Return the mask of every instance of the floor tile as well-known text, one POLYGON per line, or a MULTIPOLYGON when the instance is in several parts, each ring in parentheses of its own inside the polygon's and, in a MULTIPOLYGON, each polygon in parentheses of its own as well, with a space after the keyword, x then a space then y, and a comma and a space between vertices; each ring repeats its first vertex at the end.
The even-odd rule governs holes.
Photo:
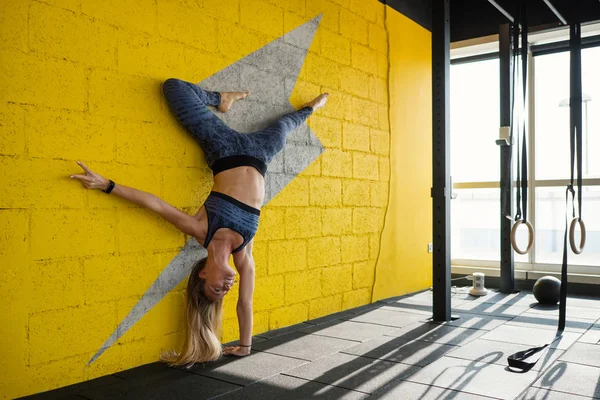
POLYGON ((600 344, 600 326, 596 325, 594 325, 594 326, 584 333, 584 335, 578 340, 579 342, 595 344, 600 344))
POLYGON ((250 356, 242 357, 228 356, 214 363, 207 363, 203 365, 197 364, 188 371, 198 374, 218 379, 223 381, 245 386, 249 384, 269 377, 299 366, 307 362, 294 358, 285 357, 264 352, 254 352, 250 356))
MULTIPOLYGON (((547 329, 556 331, 558 323, 558 316, 552 316, 528 312, 525 312, 518 316, 514 317, 511 321, 507 322, 508 325, 516 325, 540 329, 547 329)), ((566 326, 565 330, 573 332, 583 333, 592 326, 593 321, 569 317, 566 320, 566 326)))
POLYGON ((423 319, 423 315, 414 314, 386 309, 375 309, 377 310, 372 310, 356 317, 350 319, 350 321, 369 323, 395 327, 403 327, 415 322, 423 319))
POLYGON ((337 353, 288 371, 284 374, 296 377, 358 391, 366 393, 371 393, 383 387, 395 379, 400 379, 413 373, 420 369, 419 367, 362 357, 345 354, 337 353))
POLYGON ((240 399, 251 400, 295 400, 315 398, 326 400, 330 399, 351 400, 359 400, 369 397, 366 394, 337 387, 284 375, 278 375, 248 386, 241 390, 218 397, 219 400, 236 400, 240 399))
POLYGON ((476 314, 463 313, 463 314, 458 315, 459 318, 451 321, 439 323, 448 326, 453 326, 472 329, 491 330, 511 320, 511 317, 505 317, 491 316, 476 314))
MULTIPOLYGON (((566 316, 567 320, 572 318, 581 319, 593 320, 594 321, 600 319, 600 308, 587 308, 567 305, 566 310, 566 316)), ((541 305, 537 305, 530 309, 527 313, 536 313, 540 314, 553 316, 554 318, 558 318, 559 312, 559 305, 549 306, 541 305)))
MULTIPOLYGON (((547 329, 538 329, 514 325, 504 324, 497 328, 484 334, 481 339, 497 341, 520 344, 530 346, 539 346, 551 342, 555 337, 555 332, 547 329)), ((564 350, 573 344, 582 334, 571 332, 564 332, 562 338, 552 343, 550 347, 556 348, 564 350)))
POLYGON ((450 326, 429 322, 418 322, 403 328, 395 330, 387 334, 388 336, 401 337, 410 340, 416 339, 424 341, 444 344, 449 345, 462 345, 474 340, 488 331, 481 330, 468 329, 450 326))
POLYGON ((530 387, 524 394, 517 399, 520 400, 583 400, 592 399, 591 397, 581 396, 566 393, 562 392, 552 391, 534 387, 530 387))
POLYGON ((532 385, 535 387, 584 396, 600 398, 600 368, 560 361, 553 366, 541 377, 532 385))
POLYGON ((275 337, 298 331, 305 328, 312 326, 312 324, 302 323, 290 326, 265 332, 258 335, 261 338, 269 339, 275 337))
POLYGON ((369 399, 396 400, 400 399, 405 400, 480 400, 490 399, 489 397, 451 390, 434 386, 401 380, 397 380, 373 394, 369 399))
POLYGON ((317 335, 350 340, 358 342, 363 342, 377 336, 380 336, 390 332, 396 328, 393 327, 349 321, 330 321, 330 322, 303 329, 299 332, 310 333, 317 335))
POLYGON ((539 303, 531 292, 526 292, 522 291, 517 293, 505 294, 500 292, 496 290, 490 290, 486 296, 483 296, 477 299, 477 302, 487 303, 504 306, 515 306, 529 308, 539 303))
MULTIPOLYGON (((477 339, 462 346, 456 347, 450 352, 445 355, 452 357, 468 360, 472 360, 486 355, 495 359, 496 353, 501 355, 494 363, 505 366, 507 365, 507 357, 519 351, 527 350, 530 346, 503 342, 493 341, 482 339, 477 339)), ((539 360, 532 370, 541 370, 549 366, 562 355, 564 351, 554 348, 550 348, 538 356, 539 360)))
POLYGON ((563 361, 581 364, 598 367, 600 367, 600 346, 595 344, 581 343, 576 343, 568 349, 560 358, 561 361, 563 361))
MULTIPOLYGON (((536 378, 536 374, 519 374, 508 371, 502 366, 491 363, 480 362, 483 357, 470 361, 446 356, 406 378, 410 381, 420 383, 491 397, 503 399, 513 399, 526 389, 536 378)), ((485 357, 485 361, 494 362, 501 355, 495 355, 491 357, 485 357)))
POLYGON ((300 332, 295 332, 277 337, 256 344, 255 349, 266 352, 305 360, 312 361, 322 357, 342 350, 356 344, 356 342, 340 339, 302 333, 300 332))
POLYGON ((529 310, 529 307, 506 304, 497 304, 473 301, 475 302, 468 302, 452 307, 452 312, 461 315, 464 313, 468 313, 483 314, 489 316, 512 317, 519 315, 529 310))
POLYGON ((41 400, 52 400, 65 399, 71 397, 76 398, 77 393, 96 388, 124 382, 123 379, 110 375, 109 375, 79 383, 54 390, 44 392, 33 395, 20 398, 21 399, 34 400, 32 399, 41 400))
POLYGON ((447 345, 416 340, 409 340, 402 338, 385 336, 378 337, 341 351, 343 353, 396 362, 401 362, 405 364, 415 365, 423 367, 438 359, 447 353, 456 349, 456 346, 447 345))

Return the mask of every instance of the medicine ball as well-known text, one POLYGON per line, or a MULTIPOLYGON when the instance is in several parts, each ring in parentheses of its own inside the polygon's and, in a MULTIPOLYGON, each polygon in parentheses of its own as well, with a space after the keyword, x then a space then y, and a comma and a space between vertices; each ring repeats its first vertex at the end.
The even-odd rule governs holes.
POLYGON ((540 304, 553 305, 559 302, 560 298, 560 293, 561 281, 555 277, 551 276, 544 276, 536 281, 533 287, 533 294, 540 304))

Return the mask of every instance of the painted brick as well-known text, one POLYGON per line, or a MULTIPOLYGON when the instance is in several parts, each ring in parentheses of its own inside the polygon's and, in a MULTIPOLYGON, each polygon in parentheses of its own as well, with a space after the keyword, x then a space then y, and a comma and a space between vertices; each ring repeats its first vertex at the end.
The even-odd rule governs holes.
MULTIPOLYGON (((164 335, 178 332, 184 330, 187 324, 185 319, 186 297, 185 292, 170 292, 154 307, 146 313, 142 319, 130 329, 119 339, 118 343, 121 344, 133 341, 147 339, 162 339, 164 335)), ((122 321, 129 313, 138 301, 139 297, 127 297, 123 296, 117 302, 117 320, 122 321)))
POLYGON ((189 46, 202 49, 213 52, 217 51, 217 42, 215 38, 217 34, 216 21, 207 17, 201 5, 195 2, 185 1, 158 0, 157 4, 160 17, 158 20, 158 33, 163 37, 173 41, 183 43, 189 46))
MULTIPOLYGON (((304 24, 309 19, 298 15, 285 10, 284 17, 284 31, 287 33, 296 28, 304 24)), ((310 46, 309 51, 316 54, 320 54, 321 30, 318 28, 314 35, 310 46)), ((287 42, 293 45, 297 45, 293 39, 292 41, 287 42)), ((322 20, 320 25, 322 27, 322 20)))
POLYGON ((381 245, 380 232, 376 233, 373 233, 369 235, 369 258, 373 260, 377 259, 379 255, 379 250, 381 245))
POLYGON ((338 89, 340 84, 340 68, 338 64, 328 59, 309 53, 305 59, 305 63, 303 68, 301 71, 301 77, 306 80, 313 83, 333 88, 334 89, 338 89))
POLYGON ((308 240, 308 269, 324 267, 337 264, 341 261, 341 255, 340 238, 336 236, 328 236, 324 237, 314 238, 308 240))
POLYGON ((359 153, 355 152, 353 155, 353 175, 355 178, 362 179, 377 180, 379 179, 378 170, 378 157, 375 155, 359 153))
POLYGON ((311 127, 315 134, 326 148, 341 148, 342 136, 342 129, 341 122, 338 120, 321 116, 311 116, 311 127))
POLYGON ((362 125, 345 122, 343 124, 343 148, 346 150, 355 150, 368 152, 370 147, 369 142, 370 134, 369 129, 370 128, 362 125))
POLYGON ((341 64, 350 65, 351 61, 351 52, 350 41, 338 33, 329 31, 325 29, 321 31, 321 53, 323 56, 341 64))
POLYGON ((61 112, 37 110, 33 109, 28 112, 26 131, 28 153, 30 157, 51 158, 61 158, 69 160, 81 160, 87 163, 91 161, 112 161, 114 157, 114 151, 116 135, 116 124, 114 120, 77 112, 61 112))
POLYGON ((376 22, 376 10, 373 3, 375 3, 374 1, 354 0, 350 0, 350 5, 349 9, 356 14, 359 15, 372 22, 376 22))
MULTIPOLYGON (((162 172, 159 168, 150 168, 142 166, 129 165, 125 165, 113 163, 100 164, 96 163, 91 163, 87 166, 103 176, 108 177, 117 183, 161 196, 162 172)), ((133 205, 131 203, 113 196, 106 196, 103 192, 96 190, 87 190, 87 196, 88 206, 94 208, 129 208, 133 205)), ((71 172, 76 172, 79 167, 75 166, 75 169, 71 172)))
POLYGON ((82 0, 44 0, 44 4, 45 3, 56 6, 57 7, 76 12, 81 12, 81 4, 82 0))
POLYGON ((117 42, 115 29, 107 24, 93 20, 85 15, 80 15, 48 5, 33 2, 29 14, 29 41, 31 49, 37 52, 51 55, 55 57, 82 63, 86 65, 107 68, 116 68, 115 52, 117 42))
POLYGON ((369 46, 373 49, 383 54, 387 54, 388 50, 387 35, 385 29, 381 26, 376 24, 370 23, 368 26, 369 42, 369 46))
POLYGON ((337 206, 341 204, 342 198, 342 185, 340 179, 334 179, 319 177, 319 178, 310 178, 310 202, 311 206, 337 206))
POLYGON ((308 320, 308 304, 295 304, 294 305, 277 309, 270 313, 270 329, 275 329, 293 325, 308 320))
MULTIPOLYGON (((319 94, 322 92, 320 86, 305 81, 297 80, 293 89, 292 93, 290 97, 290 101, 294 106, 299 107, 303 104, 308 102, 315 98, 319 94)), ((312 126, 312 121, 315 116, 310 116, 309 122, 312 126)))
POLYGON ((274 208, 269 206, 261 210, 261 216, 258 230, 256 236, 256 241, 285 239, 285 209, 281 208, 274 208))
POLYGON ((212 176, 203 170, 192 168, 184 168, 162 167, 162 175, 160 197, 168 203, 179 208, 190 208, 194 214, 198 211, 208 196, 213 184, 212 176))
POLYGON ((304 271, 296 272, 285 274, 285 304, 290 304, 301 303, 321 296, 321 286, 320 277, 318 273, 304 271))
POLYGON ((323 153, 321 160, 322 164, 322 173, 324 176, 347 177, 351 177, 352 165, 352 153, 333 149, 329 149, 323 153))
POLYGON ((376 74, 378 69, 377 54, 374 50, 360 44, 352 43, 352 67, 361 70, 370 74, 376 74))
POLYGON ((322 226, 323 236, 349 234, 352 230, 352 210, 348 208, 324 208, 322 211, 322 226))
POLYGON ((309 319, 313 319, 332 314, 341 311, 342 301, 342 294, 331 296, 312 300, 309 304, 309 319))
POLYGON ((375 260, 371 261, 355 263, 353 265, 353 289, 367 288, 371 288, 373 287, 375 272, 375 260))
MULTIPOLYGON (((218 20, 224 20, 232 22, 239 22, 240 16, 240 0, 199 0, 199 2, 202 6, 205 14, 209 16, 218 20)), ((221 41, 223 37, 219 37, 219 41, 221 41)))
POLYGON ((29 338, 30 342, 30 365, 61 359, 67 357, 97 350, 105 340, 117 327, 115 303, 103 303, 95 305, 87 305, 74 308, 67 308, 59 310, 33 314, 30 318, 29 338))
POLYGON ((121 163, 127 164, 146 165, 159 165, 182 166, 182 162, 185 152, 185 143, 182 136, 177 134, 173 135, 161 124, 150 122, 131 122, 123 120, 117 123, 116 139, 116 160, 121 163))
POLYGON ((342 243, 341 247, 342 255, 342 262, 345 263, 352 262, 368 260, 369 256, 369 240, 368 236, 364 235, 357 236, 349 235, 347 236, 342 236, 341 239, 342 243))
MULTIPOLYGON (((87 364, 91 356, 88 354, 80 354, 56 360, 52 362, 35 365, 28 365, 24 367, 25 374, 29 377, 25 385, 18 389, 17 383, 13 380, 9 386, 13 390, 21 390, 17 393, 23 394, 28 393, 33 394, 39 391, 33 388, 45 388, 54 389, 86 380, 85 376, 87 371, 79 366, 87 364)), ((16 372, 14 364, 11 372, 13 377, 16 372)), ((4 391, 2 392, 10 398, 14 398, 4 391)))
POLYGON ((272 309, 283 306, 284 302, 284 278, 281 274, 277 276, 271 276, 259 278, 256 279, 255 289, 253 301, 253 308, 254 312, 272 309))
POLYGON ((203 50, 199 50, 194 48, 186 47, 184 50, 185 63, 183 75, 181 79, 191 82, 200 82, 222 69, 223 69, 236 61, 219 55, 207 53, 203 50))
POLYGON ((370 205, 374 207, 387 207, 388 203, 389 191, 389 182, 371 182, 371 198, 370 205))
POLYGON ((370 184, 368 181, 358 180, 345 180, 343 186, 343 204, 351 206, 366 206, 370 205, 370 184))
POLYGON ((318 158, 312 162, 309 166, 304 169, 301 174, 303 176, 320 176, 321 174, 321 162, 320 158, 318 158))
POLYGON ((330 0, 337 4, 345 8, 350 8, 350 0, 330 0))
POLYGON ((161 89, 162 81, 155 79, 118 74, 109 71, 93 70, 90 78, 89 107, 91 112, 95 114, 113 116, 145 121, 156 121, 167 117, 166 104, 163 98, 161 89))
POLYGON ((108 0, 100 2, 91 0, 87 0, 82 2, 82 9, 83 13, 92 17, 129 30, 137 30, 152 33, 156 31, 157 21, 157 10, 155 2, 148 3, 146 0, 130 0, 126 1, 116 0, 108 0))
POLYGON ((255 264, 255 277, 262 277, 268 275, 268 263, 269 259, 268 252, 268 242, 254 242, 252 249, 252 254, 255 264))
POLYGON ((116 216, 114 212, 101 210, 86 210, 56 210, 51 213, 44 211, 33 211, 31 225, 31 254, 34 259, 58 258, 67 256, 72 257, 112 253, 116 251, 115 229, 116 221, 116 216), (75 225, 73 221, 79 221, 75 225))
POLYGON ((87 258, 83 261, 83 268, 81 272, 85 287, 85 304, 90 304, 109 301, 127 297, 133 297, 140 298, 152 284, 165 266, 162 262, 161 254, 143 253, 137 253, 98 256, 87 258))
POLYGON ((327 296, 342 293, 352 289, 352 264, 346 264, 340 266, 328 267, 321 270, 321 274, 322 290, 323 296, 327 296))
POLYGON ((379 160, 379 176, 381 181, 389 182, 390 178, 390 162, 388 157, 380 157, 379 160))
POLYGON ((365 98, 369 98, 369 86, 367 83, 369 82, 370 76, 366 73, 350 67, 343 67, 341 70, 341 90, 348 93, 365 98))
POLYGON ((378 208, 355 208, 353 211, 353 233, 359 234, 362 233, 369 233, 378 232, 382 230, 383 224, 383 212, 378 208))
POLYGON ((143 34, 124 31, 119 31, 119 42, 117 48, 118 68, 121 72, 133 75, 154 77, 163 81, 168 78, 175 76, 180 76, 184 73, 185 65, 184 46, 180 44, 167 40, 143 34))
POLYGON ((339 5, 327 0, 318 1, 310 0, 306 2, 306 16, 312 18, 322 13, 323 15, 320 25, 323 27, 335 32, 339 32, 340 26, 340 9, 339 5))
POLYGON ((142 251, 155 251, 159 249, 170 249, 184 246, 184 235, 172 225, 157 215, 146 209, 133 208, 131 209, 117 210, 118 222, 117 231, 119 247, 119 251, 123 252, 142 251))
POLYGON ((85 86, 85 76, 83 67, 74 64, 68 61, 46 58, 36 53, 24 54, 12 51, 0 51, 0 60, 10 60, 10 62, 0 62, 0 98, 0 102, 11 102, 45 106, 53 108, 65 108, 79 110, 84 110, 85 86))
POLYGON ((321 234, 321 213, 319 208, 311 207, 304 207, 294 208, 290 207, 286 208, 285 219, 285 230, 286 238, 304 238, 320 236, 321 234))
POLYGON ((282 8, 271 5, 259 0, 245 0, 241 2, 241 10, 240 19, 241 25, 270 36, 278 37, 283 35, 283 21, 284 11, 282 8))
MULTIPOLYGON (((32 281, 32 286, 36 288, 31 294, 31 300, 35 307, 35 311, 41 311, 79 306, 84 304, 84 284, 82 262, 78 259, 61 259, 63 260, 43 261, 39 261, 33 265, 36 272, 31 275, 32 281)), ((106 276, 105 281, 108 285, 99 289, 103 290, 110 288, 112 280, 116 277, 119 277, 122 271, 117 271, 116 276, 106 276)))
POLYGON ((388 107, 383 105, 379 105, 378 108, 378 121, 379 129, 386 130, 384 131, 388 131, 390 130, 389 119, 389 111, 388 107))
POLYGON ((328 99, 327 106, 320 110, 324 116, 340 119, 341 120, 346 119, 346 116, 349 115, 351 107, 351 98, 346 93, 334 90, 330 88, 324 87, 322 91, 330 93, 328 99))
POLYGON ((390 135, 388 131, 372 129, 370 131, 370 148, 372 152, 377 154, 382 155, 388 156, 390 148, 390 135))
POLYGON ((369 93, 369 97, 374 101, 381 104, 386 105, 388 104, 388 90, 387 81, 383 79, 378 78, 373 75, 370 79, 369 93))
POLYGON ((371 302, 371 288, 363 288, 365 289, 360 289, 349 292, 343 293, 343 298, 342 309, 344 310, 353 308, 372 303, 371 302))
MULTIPOLYGON (((23 262, 27 257, 30 245, 29 238, 29 222, 30 218, 28 212, 21 210, 0 210, 0 242, 3 244, 0 247, 0 264, 4 266, 2 270, 6 271, 12 265, 23 262)), ((8 276, 4 276, 3 279, 8 278, 8 276)), ((11 272, 14 269, 10 268, 11 272)))
POLYGON ((273 275, 287 272, 303 270, 307 268, 307 245, 305 240, 287 240, 285 241, 269 242, 269 265, 268 267, 269 275, 273 275))
POLYGON ((301 177, 296 177, 268 203, 271 206, 309 206, 309 179, 301 177))
POLYGON ((311 146, 296 145, 290 144, 290 138, 288 135, 288 145, 284 157, 284 171, 288 174, 297 174, 303 171, 305 167, 306 160, 313 160, 319 157, 322 152, 321 148, 313 145, 311 146))
POLYGON ((351 121, 365 125, 367 125, 375 128, 379 126, 379 120, 378 105, 374 102, 353 97, 351 101, 351 106, 349 118, 351 121))
POLYGON ((21 155, 25 150, 25 111, 20 107, 16 105, 4 103, 0 103, 0 155, 21 155))
POLYGON ((68 179, 72 173, 78 173, 79 167, 72 162, 57 160, 28 159, 8 157, 0 157, 0 180, 2 184, 0 188, 0 208, 25 208, 32 207, 45 209, 49 208, 68 207, 74 208, 85 207, 86 192, 79 183, 68 179))
POLYGON ((240 58, 247 55, 260 48, 272 40, 272 38, 263 34, 250 32, 246 29, 235 24, 218 19, 217 23, 218 35, 219 39, 218 44, 219 53, 228 57, 240 58))
POLYGON ((378 52, 376 56, 377 60, 377 75, 378 77, 383 79, 387 79, 389 63, 388 65, 388 58, 386 55, 379 53, 378 52))
POLYGON ((299 15, 300 16, 304 16, 306 7, 304 1, 292 0, 265 0, 272 4, 282 8, 288 11, 299 15))
POLYGON ((27 26, 28 22, 28 10, 31 2, 26 1, 2 1, 0 4, 0 41, 4 49, 12 49, 23 52, 28 52, 28 30, 22 28, 27 26))
POLYGON ((387 6, 380 2, 372 2, 371 5, 374 8, 376 16, 376 22, 379 26, 384 27, 385 27, 386 7, 387 6))
POLYGON ((368 21, 360 16, 357 15, 345 9, 341 9, 340 14, 340 32, 345 36, 357 42, 364 44, 368 44, 368 21))
MULTIPOLYGON (((266 311, 262 312, 257 312, 253 311, 253 335, 256 335, 265 332, 269 330, 270 312, 266 311)), ((237 317, 234 322, 234 325, 238 330, 231 340, 239 338, 239 332, 237 317)))

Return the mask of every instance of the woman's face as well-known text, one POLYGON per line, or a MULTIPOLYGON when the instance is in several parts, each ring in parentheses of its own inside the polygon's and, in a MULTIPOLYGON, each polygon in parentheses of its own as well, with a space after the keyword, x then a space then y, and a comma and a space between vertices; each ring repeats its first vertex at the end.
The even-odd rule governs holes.
POLYGON ((204 293, 207 298, 213 301, 221 299, 227 294, 234 284, 234 279, 236 274, 235 270, 228 264, 220 265, 213 264, 209 265, 208 260, 206 265, 199 273, 199 277, 205 280, 204 293))

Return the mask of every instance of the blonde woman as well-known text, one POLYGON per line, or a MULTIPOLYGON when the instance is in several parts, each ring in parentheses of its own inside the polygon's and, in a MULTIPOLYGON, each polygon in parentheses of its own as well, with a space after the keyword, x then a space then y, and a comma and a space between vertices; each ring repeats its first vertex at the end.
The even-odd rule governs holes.
POLYGON ((212 92, 203 90, 194 84, 176 79, 168 79, 163 86, 164 94, 172 111, 179 121, 194 137, 203 149, 207 162, 214 174, 214 183, 211 192, 196 215, 188 215, 152 194, 118 184, 94 172, 82 163, 78 163, 85 173, 70 176, 82 182, 86 188, 102 190, 152 210, 207 248, 208 256, 196 263, 190 274, 187 287, 187 312, 188 332, 182 351, 163 354, 163 360, 175 365, 191 365, 196 362, 217 360, 222 354, 241 356, 250 355, 252 340, 252 299, 254 287, 255 267, 252 255, 252 241, 257 229, 265 193, 264 178, 269 161, 284 148, 287 135, 306 120, 314 111, 324 106, 328 97, 327 93, 320 95, 297 111, 287 114, 266 129, 248 134, 241 134, 230 128, 207 107, 216 107, 221 112, 227 112, 233 103, 248 96, 249 92, 212 92), (222 348, 218 336, 221 331, 223 298, 235 284, 236 268, 239 275, 239 297, 237 308, 240 336, 239 345, 222 348), (228 264, 232 253, 235 269, 228 264))

